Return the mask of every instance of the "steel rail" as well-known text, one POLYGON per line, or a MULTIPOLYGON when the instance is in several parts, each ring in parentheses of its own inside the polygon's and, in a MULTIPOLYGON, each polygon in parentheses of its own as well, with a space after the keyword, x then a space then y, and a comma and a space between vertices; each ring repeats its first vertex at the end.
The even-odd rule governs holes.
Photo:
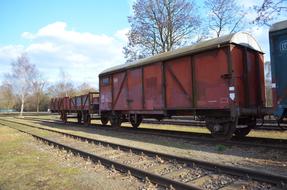
MULTIPOLYGON (((107 146, 118 149, 118 148, 124 150, 131 151, 135 153, 143 153, 149 156, 158 156, 168 160, 175 160, 181 163, 185 163, 191 165, 196 165, 208 170, 227 174, 246 178, 265 182, 273 184, 281 188, 287 188, 287 177, 285 176, 272 174, 270 173, 244 168, 225 165, 217 163, 213 163, 196 159, 181 157, 177 156, 149 150, 138 148, 128 146, 95 139, 81 136, 63 132, 55 130, 39 127, 19 122, 3 120, 8 122, 26 126, 57 133, 76 139, 80 139, 82 141, 86 141, 90 143, 99 144, 103 144, 101 145, 107 146)), ((4 124, 1 121, 0 124, 4 124)))
MULTIPOLYGON (((142 123, 153 124, 172 125, 186 126, 199 127, 205 127, 206 125, 205 121, 201 121, 195 120, 188 118, 184 119, 178 118, 173 118, 171 119, 164 119, 160 121, 158 121, 154 119, 143 119, 142 123)), ((281 125, 282 127, 283 128, 279 128, 277 122, 274 120, 266 120, 265 119, 263 127, 262 125, 259 121, 256 126, 253 130, 259 130, 278 131, 286 131, 287 129, 285 125, 281 125)), ((70 118, 78 118, 75 116, 70 116, 72 117, 67 117, 70 118)), ((93 119, 99 120, 100 118, 98 117, 96 118, 93 119)), ((32 118, 35 119, 39 119, 37 118, 32 118)))
MULTIPOLYGON (((174 119, 164 120, 159 121, 152 119, 145 119, 144 118, 143 123, 152 124, 172 125, 186 126, 201 127, 205 127, 206 125, 206 123, 201 121, 187 120, 174 119)), ((286 131, 287 129, 285 125, 282 125, 282 128, 278 127, 278 125, 275 121, 273 122, 269 122, 265 121, 263 125, 263 127, 260 123, 256 124, 256 127, 252 130, 259 130, 278 131, 286 131)))

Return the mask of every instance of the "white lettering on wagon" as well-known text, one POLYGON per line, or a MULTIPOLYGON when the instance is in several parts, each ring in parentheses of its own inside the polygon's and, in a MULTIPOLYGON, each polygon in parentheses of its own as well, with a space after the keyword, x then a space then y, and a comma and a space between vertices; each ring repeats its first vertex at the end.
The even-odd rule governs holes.
POLYGON ((229 91, 234 91, 235 89, 235 87, 234 86, 230 86, 229 89, 229 91))

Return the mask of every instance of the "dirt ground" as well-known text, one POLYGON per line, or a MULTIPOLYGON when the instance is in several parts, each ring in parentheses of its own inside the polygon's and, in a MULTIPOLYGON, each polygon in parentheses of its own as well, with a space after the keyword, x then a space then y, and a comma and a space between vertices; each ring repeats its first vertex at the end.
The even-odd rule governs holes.
POLYGON ((31 190, 36 189, 105 189, 113 190, 122 189, 155 189, 153 185, 144 183, 133 177, 108 169, 101 165, 90 162, 79 157, 74 156, 65 152, 57 150, 42 143, 37 141, 32 137, 19 132, 13 129, 0 125, 0 190, 17 189, 27 189, 31 190))

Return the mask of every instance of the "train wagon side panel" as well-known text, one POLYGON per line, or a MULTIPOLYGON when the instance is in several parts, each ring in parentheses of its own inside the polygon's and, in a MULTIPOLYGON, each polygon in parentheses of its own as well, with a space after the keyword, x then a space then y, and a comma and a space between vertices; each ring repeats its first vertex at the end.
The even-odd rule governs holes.
POLYGON ((188 108, 193 107, 192 82, 192 67, 191 56, 186 56, 184 57, 175 59, 168 61, 166 61, 164 65, 165 69, 166 91, 166 103, 167 109, 182 108, 188 108))
POLYGON ((81 110, 85 110, 85 111, 90 109, 91 99, 91 97, 92 99, 91 94, 87 94, 79 96, 81 97, 81 110))
POLYGON ((265 63, 264 59, 264 55, 262 53, 256 52, 258 57, 259 71, 259 81, 261 92, 261 102, 262 106, 266 107, 266 90, 265 85, 266 87, 265 78, 264 63, 265 63))
POLYGON ((110 110, 112 109, 112 77, 110 76, 106 76, 102 78, 100 78, 100 107, 101 111, 110 110))
POLYGON ((234 91, 236 95, 236 105, 240 107, 248 106, 247 105, 247 100, 245 100, 249 97, 247 93, 246 94, 247 89, 246 88, 248 85, 247 75, 243 73, 247 70, 247 66, 244 62, 245 59, 246 61, 246 58, 244 54, 244 49, 240 48, 242 47, 234 46, 236 47, 233 47, 231 52, 232 54, 232 59, 234 74, 235 79, 235 83, 234 87, 235 87, 234 91))
POLYGON ((232 47, 232 57, 233 67, 235 82, 236 104, 240 107, 251 108, 264 106, 265 102, 265 93, 264 70, 264 63, 263 54, 253 50, 238 46, 232 47))
POLYGON ((128 109, 128 105, 127 101, 128 97, 128 84, 127 86, 128 76, 127 71, 123 71, 125 72, 121 72, 113 74, 112 87, 113 94, 112 107, 113 110, 126 110, 128 109))
POLYGON ((52 98, 50 104, 50 108, 52 112, 57 112, 66 111, 70 109, 70 101, 69 97, 62 97, 58 98, 52 98))
POLYGON ((211 108, 222 109, 229 107, 229 98, 234 99, 233 96, 229 97, 229 93, 228 88, 229 90, 228 76, 226 79, 225 77, 228 73, 228 60, 226 52, 222 47, 221 49, 217 49, 202 53, 194 56, 194 63, 196 86, 196 104, 198 108, 203 108, 207 109, 211 108))
POLYGON ((258 63, 256 63, 256 57, 252 52, 248 51, 247 54, 247 58, 248 76, 248 87, 249 95, 248 93, 249 99, 249 106, 252 107, 257 107, 258 95, 256 94, 261 93, 258 88, 259 88, 258 83, 258 72, 257 74, 258 69, 256 68, 258 63))
POLYGON ((69 97, 65 97, 61 100, 63 101, 62 107, 63 105, 62 109, 65 110, 70 110, 70 98, 69 97))
POLYGON ((143 75, 143 69, 142 67, 140 68, 129 70, 127 72, 127 89, 128 93, 127 102, 129 110, 139 110, 143 109, 143 85, 142 87, 143 78, 142 73, 143 75))
POLYGON ((74 96, 76 97, 71 97, 70 100, 71 110, 74 111, 81 110, 82 101, 81 98, 82 100, 81 96, 74 96))
POLYGON ((144 75, 144 94, 143 92, 144 98, 144 109, 147 110, 160 110, 164 108, 163 99, 163 79, 162 64, 160 61, 159 63, 155 63, 151 65, 145 66, 143 71, 144 75))

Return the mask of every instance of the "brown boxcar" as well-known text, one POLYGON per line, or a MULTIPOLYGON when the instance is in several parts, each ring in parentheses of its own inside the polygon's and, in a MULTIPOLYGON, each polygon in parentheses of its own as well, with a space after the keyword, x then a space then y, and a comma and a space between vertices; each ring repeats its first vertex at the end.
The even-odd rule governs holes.
POLYGON ((243 136, 247 134, 261 114, 260 110, 264 107, 265 101, 265 92, 263 58, 263 54, 261 49, 253 37, 246 33, 237 33, 199 43, 195 45, 164 53, 128 64, 121 65, 104 71, 99 75, 100 87, 100 111, 102 119, 105 121, 109 120, 113 126, 120 126, 121 122, 130 121, 134 127, 138 127, 143 117, 160 119, 176 115, 196 115, 198 118, 206 120, 208 128, 215 137, 222 138, 230 138, 233 133, 239 136, 243 136))

